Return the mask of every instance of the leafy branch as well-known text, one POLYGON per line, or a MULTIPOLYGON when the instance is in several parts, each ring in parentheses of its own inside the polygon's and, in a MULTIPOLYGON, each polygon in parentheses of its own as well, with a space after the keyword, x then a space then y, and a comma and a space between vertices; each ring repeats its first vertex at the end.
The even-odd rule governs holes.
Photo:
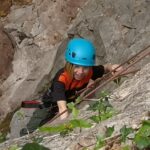
POLYGON ((98 150, 104 146, 106 145, 106 140, 105 139, 111 136, 114 131, 114 126, 110 127, 109 126, 106 130, 105 134, 103 135, 99 135, 97 136, 97 140, 95 145, 94 150, 98 150))
POLYGON ((142 126, 141 127, 135 135, 135 137, 133 141, 134 141, 136 145, 139 149, 150 148, 150 120, 146 120, 148 121, 143 121, 142 126))
MULTIPOLYGON (((121 142, 125 143, 129 138, 128 136, 131 134, 133 135, 133 138, 130 138, 137 149, 138 148, 140 150, 145 150, 146 148, 150 148, 150 120, 147 120, 143 121, 141 126, 136 132, 135 130, 131 128, 126 128, 128 127, 124 126, 120 129, 121 137, 121 142)), ((130 149, 128 145, 127 144, 126 148, 123 149, 128 149, 126 150, 130 149)))
MULTIPOLYGON (((80 103, 81 100, 80 97, 76 100, 76 103, 74 103, 72 102, 67 104, 68 108, 71 110, 73 119, 72 119, 66 123, 55 126, 44 126, 39 128, 40 130, 40 131, 56 133, 60 133, 60 135, 66 135, 71 132, 76 128, 79 128, 81 133, 81 129, 84 128, 89 128, 93 125, 86 120, 82 119, 78 119, 79 113, 80 111, 76 108, 76 104, 80 103)), ((95 103, 93 104, 88 108, 94 111, 98 111, 98 116, 92 116, 89 118, 97 123, 98 123, 103 120, 105 120, 113 116, 114 112, 111 105, 110 104, 108 100, 108 94, 105 92, 101 92, 101 98, 95 103)))
POLYGON ((89 123, 85 120, 81 119, 77 119, 77 118, 79 114, 79 110, 74 106, 76 106, 75 103, 71 102, 72 103, 68 103, 67 105, 70 110, 71 108, 73 119, 66 123, 55 126, 47 126, 39 128, 40 130, 41 131, 55 133, 60 133, 60 135, 64 136, 73 131, 73 129, 78 128, 80 128, 80 132, 82 128, 89 128, 93 125, 89 123))
POLYGON ((99 100, 95 102, 89 106, 88 110, 91 110, 95 112, 96 110, 98 113, 98 115, 94 115, 90 117, 90 119, 97 123, 98 123, 111 117, 115 114, 115 112, 112 106, 109 102, 109 97, 107 92, 103 91, 102 91, 100 95, 100 96, 99 100))

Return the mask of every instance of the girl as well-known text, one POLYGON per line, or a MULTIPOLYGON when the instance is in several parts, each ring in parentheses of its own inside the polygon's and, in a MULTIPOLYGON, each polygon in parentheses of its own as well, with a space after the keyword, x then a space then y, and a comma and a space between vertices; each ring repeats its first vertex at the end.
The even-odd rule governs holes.
MULTIPOLYGON (((76 98, 76 94, 75 96, 76 91, 78 91, 84 88, 88 85, 90 79, 94 80, 103 76, 103 74, 113 70, 119 66, 117 64, 113 65, 110 64, 95 66, 95 48, 91 42, 89 40, 81 38, 75 38, 71 40, 70 40, 68 44, 66 49, 65 56, 66 62, 65 67, 58 71, 53 80, 51 88, 44 94, 43 98, 43 102, 46 103, 47 100, 51 104, 52 108, 56 108, 52 112, 57 111, 61 113, 66 110, 67 110, 67 103, 70 102, 74 101, 76 98)), ((68 115, 68 111, 67 111, 61 115, 59 119, 64 119, 69 116, 68 115)), ((114 71, 119 71, 122 69, 120 68, 114 71)))
MULTIPOLYGON (((31 110, 24 109, 23 111, 26 117, 22 122, 26 122, 26 123, 25 127, 20 126, 20 128, 18 125, 21 124, 21 120, 15 121, 17 120, 13 121, 17 124, 19 132, 20 136, 27 134, 28 132, 32 132, 38 127, 42 125, 48 121, 58 113, 62 113, 63 111, 67 110, 67 103, 69 102, 73 102, 77 98, 75 93, 80 90, 86 87, 91 79, 94 80, 101 77, 106 73, 113 70, 119 66, 117 64, 113 65, 110 64, 95 66, 95 48, 91 42, 89 40, 81 38, 75 38, 71 40, 70 40, 67 46, 65 54, 66 63, 64 68, 60 69, 56 74, 52 82, 51 86, 43 96, 42 99, 44 106, 42 109, 36 109, 31 113, 32 108, 31 110), (26 120, 28 120, 28 124, 27 122, 26 120)), ((59 119, 64 119, 68 117, 68 111, 67 111, 61 115, 59 119)), ((117 72, 121 70, 122 69, 121 67, 115 70, 117 72)), ((13 127, 12 129, 11 127, 12 131, 13 133, 13 127)), ((13 134, 16 134, 16 130, 15 133, 13 134)))

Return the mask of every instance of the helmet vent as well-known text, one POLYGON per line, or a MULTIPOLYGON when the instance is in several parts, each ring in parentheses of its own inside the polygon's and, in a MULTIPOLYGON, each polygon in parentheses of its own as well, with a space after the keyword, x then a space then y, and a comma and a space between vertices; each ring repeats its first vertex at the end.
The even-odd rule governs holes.
POLYGON ((95 60, 95 55, 93 55, 93 60, 95 60))
POLYGON ((75 58, 76 54, 75 52, 72 52, 72 57, 75 58))

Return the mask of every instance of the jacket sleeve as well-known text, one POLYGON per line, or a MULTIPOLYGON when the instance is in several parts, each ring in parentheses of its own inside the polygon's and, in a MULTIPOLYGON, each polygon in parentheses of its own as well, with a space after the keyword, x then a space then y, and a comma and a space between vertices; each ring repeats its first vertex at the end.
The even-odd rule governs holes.
POLYGON ((98 66, 93 66, 93 74, 91 79, 96 80, 98 78, 102 77, 103 76, 105 71, 104 70, 104 66, 100 65, 98 66))
POLYGON ((60 100, 66 100, 65 91, 65 87, 64 83, 63 83, 59 81, 55 81, 53 84, 52 91, 51 90, 52 100, 54 102, 56 102, 60 100))

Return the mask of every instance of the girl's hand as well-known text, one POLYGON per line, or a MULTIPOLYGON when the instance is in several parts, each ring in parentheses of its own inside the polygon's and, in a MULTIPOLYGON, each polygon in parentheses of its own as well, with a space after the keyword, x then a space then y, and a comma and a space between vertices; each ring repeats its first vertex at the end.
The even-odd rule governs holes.
POLYGON ((90 88, 94 87, 94 80, 90 79, 89 84, 88 82, 87 88, 90 88))
MULTIPOLYGON (((67 118, 68 116, 69 115, 67 109, 66 112, 65 112, 62 114, 61 114, 60 119, 62 120, 67 118)), ((61 113, 62 113, 63 112, 58 112, 61 113)))
POLYGON ((111 74, 114 75, 122 71, 123 69, 123 67, 117 64, 113 64, 112 66, 111 64, 111 70, 109 70, 113 73, 111 74), (120 67, 119 68, 119 66, 120 66, 120 67), (116 68, 117 68, 117 69, 116 70, 116 68))
POLYGON ((67 105, 65 100, 60 100, 60 101, 57 101, 57 104, 59 109, 59 114, 61 114, 60 117, 61 120, 62 120, 68 117, 69 114, 68 114, 67 105), (65 111, 65 112, 64 111, 65 111), (63 113, 64 112, 64 113, 63 113), (62 114, 61 113, 62 113, 62 114))
POLYGON ((118 64, 106 64, 104 65, 105 73, 112 72, 112 75, 116 75, 114 74, 121 72, 123 69, 123 67, 118 64), (119 66, 120 66, 120 67, 119 68, 119 66), (117 68, 117 69, 116 70, 116 68, 117 68))

